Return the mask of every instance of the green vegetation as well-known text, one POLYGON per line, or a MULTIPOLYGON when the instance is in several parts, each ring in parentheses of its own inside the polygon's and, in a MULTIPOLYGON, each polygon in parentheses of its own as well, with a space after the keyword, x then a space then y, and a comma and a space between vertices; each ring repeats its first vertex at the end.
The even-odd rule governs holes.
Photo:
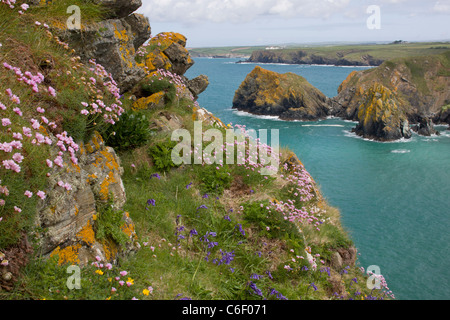
POLYGON ((302 51, 304 55, 321 57, 331 59, 345 59, 351 61, 361 61, 361 57, 370 55, 375 59, 379 59, 384 61, 399 58, 417 56, 441 54, 446 51, 450 50, 450 43, 446 42, 411 42, 413 43, 381 44, 334 44, 290 45, 283 49, 273 50, 266 50, 265 47, 258 46, 252 47, 229 47, 207 48, 194 48, 189 51, 194 55, 199 54, 208 56, 232 54, 236 53, 250 56, 254 52, 260 50, 274 53, 283 60, 290 60, 293 54, 302 51))
POLYGON ((110 146, 118 150, 123 150, 136 148, 145 145, 149 140, 151 135, 151 131, 149 128, 150 123, 148 119, 144 114, 130 110, 121 115, 118 122, 113 125, 109 125, 103 135, 105 142, 110 146))

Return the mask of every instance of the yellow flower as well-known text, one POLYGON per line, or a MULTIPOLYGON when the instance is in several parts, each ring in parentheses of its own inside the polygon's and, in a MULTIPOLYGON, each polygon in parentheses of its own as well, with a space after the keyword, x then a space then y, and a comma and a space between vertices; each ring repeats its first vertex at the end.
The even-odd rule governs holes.
POLYGON ((97 214, 96 216, 94 213, 93 218, 94 221, 97 220, 97 214))
POLYGON ((143 292, 144 295, 148 296, 150 292, 148 289, 144 289, 143 292))
POLYGON ((104 273, 104 272, 100 270, 97 270, 94 272, 100 275, 103 275, 104 273))

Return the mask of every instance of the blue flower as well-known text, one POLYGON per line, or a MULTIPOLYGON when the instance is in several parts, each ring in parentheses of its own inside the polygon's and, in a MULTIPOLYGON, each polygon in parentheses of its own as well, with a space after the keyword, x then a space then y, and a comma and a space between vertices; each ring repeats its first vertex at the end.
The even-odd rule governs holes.
POLYGON ((156 206, 156 202, 155 199, 151 199, 147 200, 147 205, 148 205, 151 206, 149 205, 156 206))
POLYGON ((189 189, 192 185, 193 183, 192 182, 190 183, 187 185, 186 184, 186 189, 189 189))
POLYGON ((189 234, 190 232, 190 236, 198 235, 198 233, 195 228, 191 230, 190 230, 189 234))
POLYGON ((207 209, 209 208, 205 205, 202 205, 198 207, 197 210, 198 211, 200 209, 207 209))
POLYGON ((150 180, 152 177, 156 177, 159 181, 161 179, 160 175, 157 173, 155 173, 151 175, 150 180))
POLYGON ((239 224, 235 226, 235 229, 238 228, 240 233, 244 236, 245 236, 245 231, 243 229, 241 224, 239 224))

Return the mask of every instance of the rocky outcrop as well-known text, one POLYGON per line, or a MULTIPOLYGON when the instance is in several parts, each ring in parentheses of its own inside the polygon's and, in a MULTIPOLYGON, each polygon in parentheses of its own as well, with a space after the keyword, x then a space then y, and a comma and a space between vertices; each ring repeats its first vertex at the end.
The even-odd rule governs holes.
POLYGON ((304 50, 258 50, 253 52, 249 59, 245 62, 271 63, 298 64, 332 65, 341 66, 379 66, 383 61, 383 60, 375 58, 368 54, 361 55, 358 59, 345 58, 338 52, 333 56, 323 56, 309 53, 304 50))
POLYGON ((189 52, 186 48, 186 44, 187 40, 186 37, 178 33, 170 32, 163 32, 152 38, 149 43, 149 47, 151 48, 145 57, 145 66, 150 73, 159 69, 163 69, 181 76, 194 64, 194 60, 190 56, 189 52))
POLYGON ((110 17, 121 18, 126 17, 141 7, 143 1, 139 0, 94 0, 94 3, 99 4, 103 6, 108 9, 108 13, 110 17))
POLYGON ((325 118, 328 113, 328 100, 326 96, 310 84, 301 76, 291 73, 281 74, 263 69, 257 65, 252 72, 245 79, 236 92, 233 101, 233 108, 239 110, 259 115, 272 115, 284 120, 316 120, 325 118))
POLYGON ((205 75, 201 75, 191 80, 187 80, 187 86, 188 88, 192 93, 195 98, 197 98, 201 93, 205 91, 209 84, 209 78, 205 75))
POLYGON ((91 59, 95 59, 97 63, 101 64, 113 77, 123 92, 131 88, 142 79, 146 76, 142 66, 136 62, 136 53, 140 46, 150 38, 151 34, 151 29, 148 19, 141 14, 133 13, 141 4, 140 0, 127 1, 121 0, 95 0, 101 4, 106 5, 109 10, 109 19, 94 23, 87 24, 82 26, 81 30, 67 30, 64 25, 63 28, 54 28, 60 38, 76 51, 85 63, 91 59))
POLYGON ((46 198, 38 212, 35 225, 45 232, 39 233, 39 253, 44 256, 57 256, 60 264, 70 263, 81 265, 85 265, 99 256, 105 261, 113 261, 117 258, 118 254, 133 250, 135 237, 134 225, 128 214, 124 213, 121 229, 128 237, 129 242, 126 247, 121 248, 114 241, 97 239, 95 229, 97 217, 101 214, 98 210, 99 204, 111 200, 115 210, 120 210, 126 202, 126 194, 121 178, 123 170, 120 166, 120 160, 112 148, 106 147, 100 135, 96 134, 90 142, 80 146, 78 165, 71 163, 51 175, 46 198), (58 182, 63 180, 65 184, 70 185, 70 189, 61 186, 58 182))
POLYGON ((432 119, 425 117, 419 117, 418 122, 418 124, 412 127, 412 130, 416 132, 420 135, 424 136, 439 135, 439 132, 434 128, 434 124, 432 120, 432 119))
POLYGON ((394 93, 380 84, 375 84, 364 92, 363 99, 364 101, 359 108, 358 113, 359 124, 354 131, 359 135, 365 138, 373 139, 381 141, 388 141, 397 140, 403 138, 411 139, 411 132, 406 114, 398 107, 398 101, 394 93))
POLYGON ((398 107, 404 111, 411 123, 418 123, 419 119, 423 117, 432 119, 436 122, 444 122, 442 108, 450 99, 450 76, 450 51, 444 54, 431 56, 404 58, 387 61, 377 68, 351 73, 339 88, 338 95, 333 99, 332 104, 333 115, 357 121, 358 108, 364 101, 363 93, 376 82, 381 84, 396 94, 398 98, 398 107))

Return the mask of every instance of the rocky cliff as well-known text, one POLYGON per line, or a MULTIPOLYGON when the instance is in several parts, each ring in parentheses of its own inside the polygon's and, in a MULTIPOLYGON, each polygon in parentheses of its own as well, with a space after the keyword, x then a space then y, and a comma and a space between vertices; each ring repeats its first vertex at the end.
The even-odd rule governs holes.
POLYGON ((328 100, 326 96, 310 84, 301 76, 291 73, 281 74, 264 69, 257 65, 252 72, 245 79, 236 92, 233 101, 233 108, 239 110, 259 115, 271 115, 278 116, 284 120, 316 120, 325 118, 328 113, 328 100))
POLYGON ((354 71, 340 85, 337 96, 328 99, 317 89, 294 75, 281 75, 256 67, 247 77, 236 92, 233 103, 233 108, 261 115, 273 115, 285 120, 316 120, 331 116, 339 117, 348 120, 359 121, 359 125, 354 131, 366 138, 383 141, 388 141, 411 137, 411 129, 421 135, 439 134, 434 128, 434 123, 450 123, 450 90, 450 51, 438 55, 420 56, 390 60, 383 63, 378 67, 361 71, 354 71))
POLYGON ((403 110, 411 123, 417 123, 420 118, 431 118, 437 123, 446 121, 444 107, 450 100, 450 93, 448 89, 450 85, 450 52, 440 55, 397 59, 385 62, 379 67, 363 71, 351 73, 339 88, 338 94, 333 100, 333 106, 334 114, 349 119, 357 120, 357 111, 364 99, 362 94, 375 83, 380 83, 397 95, 399 102, 399 108, 403 110))
POLYGON ((247 61, 248 62, 271 63, 296 64, 325 65, 348 66, 379 66, 384 60, 374 58, 369 54, 363 54, 357 58, 346 58, 338 52, 331 56, 327 56, 311 53, 304 50, 287 49, 285 50, 255 50, 247 61))

